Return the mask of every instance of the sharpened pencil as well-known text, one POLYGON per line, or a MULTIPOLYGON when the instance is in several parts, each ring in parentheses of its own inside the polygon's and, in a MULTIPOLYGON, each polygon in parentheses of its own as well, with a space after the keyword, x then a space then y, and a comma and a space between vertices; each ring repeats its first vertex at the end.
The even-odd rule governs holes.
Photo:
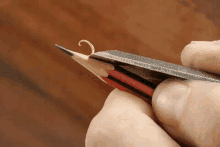
POLYGON ((108 63, 93 59, 86 55, 71 51, 61 46, 57 45, 56 46, 66 54, 82 65, 93 73, 103 81, 116 88, 123 91, 131 91, 137 94, 138 95, 142 96, 146 99, 151 99, 153 92, 156 87, 154 84, 134 74, 111 63, 108 63))
MULTIPOLYGON (((136 95, 140 97, 144 100, 151 104, 151 100, 155 89, 157 85, 166 79, 170 78, 174 78, 194 80, 200 80, 207 81, 216 82, 220 83, 220 77, 196 70, 193 70, 187 67, 161 61, 149 58, 127 53, 118 51, 106 51, 94 53, 89 55, 85 55, 80 53, 74 52, 63 47, 58 45, 55 46, 57 47, 65 53, 94 74, 104 82, 120 90, 129 92, 136 95)), ((90 44, 91 48, 93 46, 90 44)), ((94 47, 92 51, 94 52, 94 47)))

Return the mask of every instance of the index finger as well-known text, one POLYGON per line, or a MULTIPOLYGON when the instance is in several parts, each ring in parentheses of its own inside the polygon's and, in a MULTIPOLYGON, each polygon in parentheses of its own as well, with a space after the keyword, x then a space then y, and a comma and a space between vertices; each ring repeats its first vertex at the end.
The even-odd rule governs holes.
POLYGON ((181 61, 184 66, 186 66, 200 70, 216 74, 220 74, 220 65, 218 64, 220 61, 220 40, 218 41, 193 41, 189 44, 185 46, 181 54, 181 61))

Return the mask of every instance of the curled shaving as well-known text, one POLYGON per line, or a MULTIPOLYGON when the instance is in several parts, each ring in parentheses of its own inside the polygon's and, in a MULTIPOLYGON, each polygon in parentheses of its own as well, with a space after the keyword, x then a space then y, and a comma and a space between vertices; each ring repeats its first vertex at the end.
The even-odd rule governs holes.
POLYGON ((88 41, 86 40, 80 40, 78 44, 80 46, 81 46, 81 42, 83 42, 87 43, 90 47, 92 51, 90 55, 94 54, 95 50, 94 46, 88 41))

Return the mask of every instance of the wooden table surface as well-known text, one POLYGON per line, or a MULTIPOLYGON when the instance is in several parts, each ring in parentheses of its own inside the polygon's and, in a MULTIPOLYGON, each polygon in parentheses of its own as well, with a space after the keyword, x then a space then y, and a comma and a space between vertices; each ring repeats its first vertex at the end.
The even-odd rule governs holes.
POLYGON ((62 0, 36 0, 32 1, 26 0, 0 0, 0 7, 0 86, 1 90, 0 95, 0 142, 1 146, 10 147, 32 147, 36 146, 55 147, 63 146, 68 147, 81 147, 85 146, 84 142, 87 129, 91 120, 101 108, 107 96, 113 88, 103 83, 91 73, 58 50, 54 45, 56 43, 72 50, 86 54, 90 54, 91 50, 87 44, 82 44, 80 48, 77 43, 82 39, 88 40, 95 46, 96 51, 109 50, 120 50, 170 62, 180 64, 180 53, 184 46, 193 40, 216 40, 219 38, 220 20, 220 0, 149 0, 145 1, 133 0, 62 0))

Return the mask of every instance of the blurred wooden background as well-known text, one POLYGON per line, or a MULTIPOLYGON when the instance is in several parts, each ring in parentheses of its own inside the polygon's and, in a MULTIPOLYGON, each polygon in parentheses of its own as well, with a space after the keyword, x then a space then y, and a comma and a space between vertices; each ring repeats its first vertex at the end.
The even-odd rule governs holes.
POLYGON ((26 0, 0 0, 0 86, 1 90, 0 95, 0 142, 1 146, 11 147, 16 146, 22 147, 29 146, 38 146, 57 147, 61 146, 70 147, 70 146, 83 147, 87 129, 91 120, 101 108, 107 96, 113 88, 103 83, 92 74, 58 50, 54 45, 56 43, 73 50, 81 53, 90 54, 91 50, 87 44, 82 44, 80 48, 77 43, 82 39, 88 40, 95 46, 96 51, 107 50, 120 50, 162 60, 180 64, 180 53, 184 46, 193 40, 215 40, 219 38, 220 18, 220 0, 149 0, 145 1, 135 0, 61 0, 34 0, 30 1, 26 0))

